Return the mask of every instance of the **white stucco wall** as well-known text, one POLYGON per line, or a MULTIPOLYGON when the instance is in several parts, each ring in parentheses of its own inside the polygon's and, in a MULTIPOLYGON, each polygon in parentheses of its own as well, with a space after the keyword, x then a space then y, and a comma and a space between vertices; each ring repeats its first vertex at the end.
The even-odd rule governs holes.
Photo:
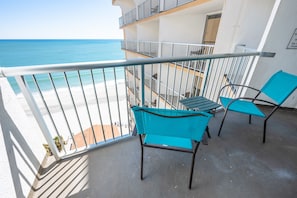
POLYGON ((125 40, 129 40, 127 41, 132 40, 132 41, 135 40, 136 42, 137 38, 137 30, 135 26, 131 26, 129 27, 124 29, 125 39, 125 40))
POLYGON ((248 48, 252 48, 256 49, 260 42, 266 26, 266 24, 270 16, 273 5, 275 0, 226 0, 223 8, 221 20, 218 32, 217 37, 214 53, 229 53, 234 51, 234 47, 239 44, 245 44, 248 48))
POLYGON ((187 15, 172 15, 164 16, 160 17, 159 37, 160 41, 180 43, 201 43, 203 35, 206 16, 205 14, 189 14, 187 15))
POLYGON ((0 181, 0 197, 10 198, 11 197, 27 197, 41 163, 45 156, 45 151, 41 144, 46 142, 43 137, 37 124, 33 119, 29 119, 18 102, 16 97, 6 79, 0 78, 1 91, 0 98, 1 103, 0 106, 1 115, 0 124, 0 154, 1 152, 0 165, 1 174, 0 181))
MULTIPOLYGON (((261 51, 275 52, 276 56, 273 58, 261 58, 256 66, 251 79, 250 84, 257 87, 262 86, 271 75, 279 70, 281 70, 297 75, 297 49, 287 49, 287 46, 291 38, 294 31, 297 27, 297 0, 278 0, 276 3, 275 11, 272 15, 271 21, 271 25, 268 25, 266 34, 264 34, 262 41, 258 49, 261 51)), ((283 105, 288 107, 297 108, 297 91, 295 91, 293 95, 287 99, 287 100, 283 105)))
POLYGON ((143 41, 158 41, 159 23, 158 21, 153 21, 148 23, 142 24, 138 24, 137 27, 137 39, 143 41))
MULTIPOLYGON (((253 48, 259 51, 271 52, 275 52, 276 56, 273 58, 259 58, 255 63, 249 75, 248 85, 258 88, 261 88, 271 75, 279 70, 283 70, 297 75, 297 49, 287 49, 287 46, 291 38, 294 31, 297 27, 297 21, 295 20, 297 17, 297 1, 293 0, 265 0, 261 1, 251 0, 226 0, 223 11, 215 48, 214 53, 224 53, 233 52, 236 45, 240 44, 244 44, 249 48, 253 48)), ((293 95, 285 102, 283 106, 293 108, 297 108, 297 91, 295 91, 293 95)), ((249 96, 249 92, 245 94, 249 96)))

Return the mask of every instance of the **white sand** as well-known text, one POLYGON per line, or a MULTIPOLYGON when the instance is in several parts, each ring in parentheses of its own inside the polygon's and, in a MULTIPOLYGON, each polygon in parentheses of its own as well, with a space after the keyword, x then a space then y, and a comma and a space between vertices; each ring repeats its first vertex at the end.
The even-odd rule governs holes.
MULTIPOLYGON (((68 88, 61 88, 57 89, 58 95, 64 110, 70 128, 69 129, 55 92, 54 90, 43 92, 43 96, 50 111, 53 119, 57 128, 58 133, 66 139, 71 138, 71 134, 69 133, 75 134, 92 126, 98 124, 108 124, 115 123, 119 124, 121 119, 122 128, 118 127, 120 132, 122 130, 123 134, 128 134, 128 128, 127 105, 126 99, 125 84, 124 80, 117 80, 117 87, 118 95, 116 93, 115 81, 108 81, 106 86, 108 91, 109 104, 110 108, 108 108, 107 96, 104 83, 100 83, 96 84, 96 88, 98 100, 102 121, 101 123, 93 85, 88 85, 84 87, 84 91, 88 106, 86 106, 81 87, 75 87, 71 88, 73 99, 78 113, 76 113, 68 88), (119 100, 117 103, 117 96, 119 100)), ((52 123, 49 115, 39 93, 34 93, 33 95, 53 137, 57 135, 54 125, 52 123)), ((32 117, 32 113, 22 93, 17 96, 27 115, 32 117)))

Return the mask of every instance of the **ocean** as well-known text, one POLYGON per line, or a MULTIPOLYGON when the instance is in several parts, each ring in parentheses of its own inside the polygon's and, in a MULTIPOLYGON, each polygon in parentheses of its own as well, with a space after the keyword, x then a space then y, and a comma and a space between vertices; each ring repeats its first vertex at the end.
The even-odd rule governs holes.
MULTIPOLYGON (((92 39, 72 40, 69 39, 65 40, 53 40, 49 39, 47 40, 0 40, 0 67, 27 66, 49 64, 69 63, 95 61, 120 60, 126 59, 124 53, 121 49, 121 40, 111 39, 107 40, 101 39, 96 40, 92 39)), ((52 87, 49 82, 48 75, 41 74, 36 76, 41 85, 41 90, 50 90, 52 87)), ((77 73, 73 72, 69 72, 67 75, 69 82, 72 86, 78 86, 77 73)), ((54 74, 54 83, 60 88, 65 86, 64 79, 60 74, 54 74)), ((8 78, 9 81, 16 94, 20 93, 18 86, 13 78, 8 78)), ((124 79, 124 72, 123 68, 118 68, 116 71, 117 79, 124 79)), ((113 69, 106 69, 106 80, 108 81, 113 79, 113 69)), ((85 72, 82 77, 84 84, 91 83, 89 73, 85 72)), ((26 78, 29 86, 32 91, 36 91, 37 90, 32 79, 26 78)), ((103 78, 102 73, 98 72, 94 74, 98 82, 102 82, 103 78)))

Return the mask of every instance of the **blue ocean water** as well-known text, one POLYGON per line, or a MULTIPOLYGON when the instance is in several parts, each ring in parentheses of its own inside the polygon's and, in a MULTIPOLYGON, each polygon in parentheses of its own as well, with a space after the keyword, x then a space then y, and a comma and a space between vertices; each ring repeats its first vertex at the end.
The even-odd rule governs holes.
MULTIPOLYGON (((121 40, 95 40, 91 39, 79 40, 70 40, 0 40, 0 67, 6 67, 51 64, 66 63, 81 62, 96 61, 117 60, 121 60, 125 58, 124 53, 121 49, 121 40)), ((42 90, 48 90, 52 88, 47 75, 41 74, 43 75, 36 75, 36 78, 40 84, 42 90)), ((53 74, 54 83, 58 87, 66 86, 64 78, 61 73, 53 74)), ((69 77, 69 83, 73 86, 79 85, 78 80, 77 73, 73 72, 67 72, 67 76, 69 77)), ((82 80, 84 84, 91 83, 90 72, 82 72, 82 80)), ((95 70, 94 75, 96 82, 102 82, 103 80, 102 72, 95 70)), ((19 93, 20 91, 14 79, 9 77, 9 81, 16 93, 19 93)), ((113 69, 106 69, 105 72, 107 81, 113 79, 113 69)), ((125 78, 123 68, 118 68, 116 71, 117 79, 125 78)), ((32 79, 28 77, 26 79, 30 87, 33 91, 37 90, 32 79)))

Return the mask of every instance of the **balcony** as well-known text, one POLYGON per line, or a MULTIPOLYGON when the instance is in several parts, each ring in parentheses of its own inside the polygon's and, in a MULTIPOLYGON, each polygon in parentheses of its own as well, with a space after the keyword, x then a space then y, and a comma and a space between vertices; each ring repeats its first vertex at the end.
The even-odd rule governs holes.
POLYGON ((124 50, 130 51, 136 53, 138 53, 145 56, 152 57, 169 57, 190 56, 194 56, 211 54, 213 53, 214 45, 199 44, 179 43, 164 42, 146 41, 141 41, 123 40, 121 43, 121 48, 124 50))
MULTIPOLYGON (((230 76, 238 82, 246 82, 248 72, 256 57, 264 58, 265 53, 257 52, 248 53, 207 55, 173 58, 153 58, 122 61, 79 63, 12 68, 3 68, 1 74, 5 77, 14 77, 22 94, 23 105, 28 116, 36 120, 45 138, 38 139, 40 145, 32 145, 28 143, 40 130, 31 130, 28 137, 9 115, 5 105, 1 103, 1 124, 6 147, 14 147, 16 151, 7 152, 17 196, 28 196, 21 193, 24 177, 27 185, 32 183, 27 179, 28 167, 30 176, 39 165, 35 156, 36 149, 45 153, 42 143, 47 143, 54 155, 45 157, 30 193, 30 197, 137 197, 142 196, 161 197, 190 197, 194 196, 209 197, 277 197, 282 196, 289 197, 294 195, 297 181, 296 154, 296 110, 282 109, 275 114, 268 123, 267 142, 264 146, 261 142, 262 121, 254 118, 252 125, 247 124, 247 118, 231 114, 222 131, 222 137, 216 136, 223 112, 218 112, 211 122, 210 129, 212 136, 208 146, 201 146, 197 157, 192 191, 187 189, 187 181, 190 162, 188 155, 166 151, 146 150, 144 181, 139 180, 139 164, 140 156, 138 139, 131 135, 134 125, 129 106, 137 104, 152 106, 159 108, 185 108, 178 103, 180 99, 196 95, 201 95, 216 101, 218 88, 230 82, 230 76), (54 138, 62 135, 67 143, 60 152, 55 145, 54 138), (23 161, 18 164, 15 155, 20 155, 23 161), (203 70, 192 65, 205 65, 203 70), (82 146, 79 146, 78 140, 82 141, 82 146)), ((241 95, 243 90, 230 90, 228 95, 241 95)))
POLYGON ((144 19, 158 14, 162 12, 170 10, 181 6, 194 1, 196 0, 173 0, 169 1, 161 0, 146 0, 134 8, 127 12, 121 17, 120 16, 119 23, 120 27, 136 22, 136 21, 144 19))
POLYGON ((192 189, 187 189, 191 157, 189 154, 149 149, 145 149, 144 168, 144 180, 140 180, 140 145, 138 137, 133 137, 115 144, 57 162, 51 157, 38 175, 36 183, 32 189, 32 197, 227 197, 240 197, 244 198, 257 197, 294 197, 296 193, 297 175, 297 152, 296 147, 297 139, 296 132, 297 126, 296 122, 297 110, 280 109, 271 119, 268 126, 268 140, 266 144, 261 144, 262 122, 255 119, 252 125, 247 125, 248 117, 240 117, 235 114, 230 114, 230 121, 226 123, 221 137, 216 136, 222 116, 222 112, 217 113, 210 125, 211 138, 208 145, 202 145, 197 154, 192 189))

